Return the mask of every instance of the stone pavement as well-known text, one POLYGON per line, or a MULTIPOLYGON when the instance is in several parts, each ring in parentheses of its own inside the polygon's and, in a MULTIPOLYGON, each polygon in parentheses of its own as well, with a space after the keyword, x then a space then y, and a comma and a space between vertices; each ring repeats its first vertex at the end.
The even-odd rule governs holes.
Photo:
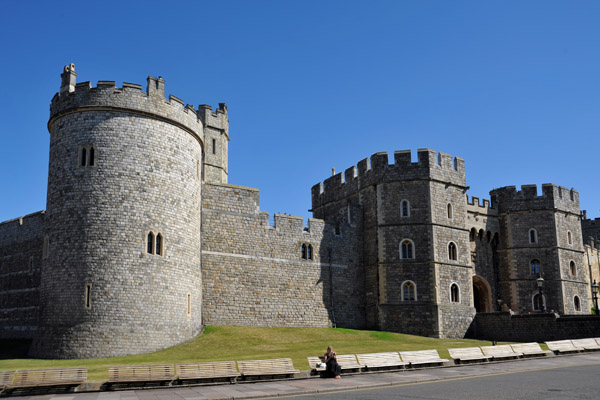
POLYGON ((264 382, 182 387, 177 387, 135 390, 39 395, 16 397, 21 400, 183 400, 261 398, 312 394, 400 385, 406 385, 443 380, 466 379, 491 375, 516 373, 525 371, 561 368, 591 364, 600 364, 600 352, 566 356, 533 358, 502 362, 445 367, 352 375, 346 375, 340 380, 331 379, 311 378, 264 382))

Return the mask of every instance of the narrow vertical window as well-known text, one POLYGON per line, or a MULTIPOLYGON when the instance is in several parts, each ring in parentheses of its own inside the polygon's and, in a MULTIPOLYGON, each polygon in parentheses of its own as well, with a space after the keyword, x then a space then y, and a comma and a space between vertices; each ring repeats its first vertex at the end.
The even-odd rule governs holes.
POLYGON ((212 154, 216 154, 216 139, 212 139, 212 154))
POLYGON ((449 202, 447 205, 447 215, 449 219, 452 219, 453 217, 453 211, 452 206, 449 202))
POLYGON ((313 257, 313 250, 312 245, 309 244, 307 248, 307 259, 311 259, 312 261, 313 257))
POLYGON ((91 309, 91 293, 92 285, 89 283, 85 285, 85 308, 89 309, 90 307, 91 309))
POLYGON ((187 295, 187 314, 188 316, 191 315, 191 295, 189 292, 187 295))
POLYGON ((581 311, 581 305, 580 300, 578 296, 574 296, 574 305, 575 311, 581 311))
POLYGON ((537 243, 537 233, 535 229, 530 229, 529 232, 529 242, 533 244, 533 243, 537 243))
POLYGON ((455 283, 454 282, 451 286, 451 291, 450 289, 451 295, 451 302, 454 303, 459 303, 460 301, 460 293, 458 285, 455 283))
POLYGON ((448 246, 448 256, 449 260, 457 260, 457 247, 455 243, 451 242, 450 242, 448 246))
POLYGON ((153 254, 154 250, 154 234, 151 232, 150 232, 147 237, 147 253, 149 254, 153 254))
POLYGON ((415 301, 416 299, 416 285, 413 283, 415 282, 407 281, 402 284, 401 290, 402 300, 403 301, 415 301))
POLYGON ((94 147, 90 147, 89 152, 89 166, 94 166, 95 164, 95 151, 94 147))
POLYGON ((539 275, 540 271, 540 261, 536 259, 532 259, 530 263, 530 269, 531 275, 535 276, 539 275))
POLYGON ((161 255, 162 253, 162 236, 159 232, 156 236, 155 253, 157 255, 161 255))
POLYGON ((576 266, 573 260, 572 262, 571 260, 570 265, 570 272, 572 276, 576 276, 576 266))
POLYGON ((81 149, 80 160, 80 164, 83 168, 84 167, 86 166, 87 158, 87 151, 85 147, 83 147, 81 149))
POLYGON ((572 245, 572 234, 569 230, 567 233, 568 244, 571 245, 572 245))
POLYGON ((341 235, 341 231, 340 224, 341 223, 337 222, 336 221, 335 228, 334 232, 336 236, 340 236, 341 235))
POLYGON ((49 236, 47 235, 45 235, 43 240, 42 257, 44 259, 46 259, 48 257, 49 251, 49 236))
POLYGON ((402 200, 401 205, 401 217, 409 217, 410 215, 410 205, 408 201, 409 200, 402 200))
POLYGON ((306 244, 302 244, 301 249, 301 258, 303 259, 307 259, 307 248, 306 244))
POLYGON ((409 240, 407 239, 401 242, 401 258, 404 259, 413 259, 414 257, 414 252, 413 243, 409 240))

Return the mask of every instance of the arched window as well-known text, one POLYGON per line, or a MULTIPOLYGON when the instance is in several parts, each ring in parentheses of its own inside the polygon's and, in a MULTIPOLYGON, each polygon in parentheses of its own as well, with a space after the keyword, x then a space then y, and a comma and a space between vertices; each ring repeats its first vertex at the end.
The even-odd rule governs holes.
POLYGON ((84 146, 81 150, 80 159, 81 159, 80 164, 82 166, 86 166, 87 158, 87 151, 85 147, 84 146))
POLYGON ((581 304, 579 296, 575 295, 574 298, 574 305, 575 311, 581 311, 581 304))
POLYGON ((409 217, 410 215, 410 204, 406 199, 401 201, 401 217, 409 217))
POLYGON ((572 276, 576 276, 576 266, 574 261, 570 261, 570 272, 572 276))
POLYGON ((460 291, 458 285, 455 283, 454 282, 451 286, 450 290, 451 300, 452 303, 459 303, 460 301, 460 291))
POLYGON ((414 282, 410 281, 406 281, 402 283, 401 288, 401 295, 402 301, 415 301, 416 299, 416 286, 414 282))
POLYGON ((571 245, 572 245, 572 235, 571 231, 568 231, 567 234, 568 244, 571 245))
POLYGON ((94 147, 90 147, 89 152, 89 166, 94 166, 95 160, 95 151, 94 147))
POLYGON ((161 255, 162 253, 162 236, 159 232, 156 237, 155 254, 157 255, 161 255))
POLYGON ((540 272, 540 261, 536 259, 532 259, 530 263, 530 269, 531 275, 537 276, 540 272))
POLYGON ((534 229, 530 229, 529 232, 529 243, 537 243, 537 231, 534 229))
POLYGON ((403 259, 414 259, 415 257, 414 250, 414 246, 413 242, 409 239, 406 239, 401 242, 400 254, 400 258, 403 259))
POLYGON ((448 203, 447 206, 447 215, 449 219, 452 219, 453 217, 453 209, 451 203, 448 203))
POLYGON ((532 300, 533 306, 533 310, 538 311, 542 310, 542 305, 545 304, 545 298, 538 293, 537 293, 533 296, 532 300))
POLYGON ((307 259, 313 260, 313 249, 312 245, 309 244, 307 248, 307 259))
POLYGON ((153 233, 151 232, 150 232, 147 237, 147 253, 149 254, 153 254, 154 252, 154 241, 155 237, 153 233))
POLYGON ((301 249, 301 258, 303 259, 307 259, 307 246, 306 244, 302 244, 301 249))
POLYGON ((448 256, 449 260, 457 260, 457 247, 455 243, 454 242, 450 242, 448 245, 448 256))
POLYGON ((470 232, 470 241, 475 241, 477 234, 476 229, 474 228, 472 228, 470 232))

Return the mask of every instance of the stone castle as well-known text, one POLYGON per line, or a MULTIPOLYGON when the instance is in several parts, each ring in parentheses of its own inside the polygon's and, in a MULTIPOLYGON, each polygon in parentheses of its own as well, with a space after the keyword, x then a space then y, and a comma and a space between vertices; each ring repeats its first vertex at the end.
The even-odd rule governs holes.
POLYGON ((111 81, 77 83, 74 64, 65 67, 59 92, 52 99, 49 118, 50 146, 47 210, 0 223, 0 339, 30 339, 30 355, 45 358, 78 358, 103 357, 148 352, 179 344, 198 335, 205 324, 258 326, 337 327, 384 330, 445 338, 464 338, 477 312, 492 312, 502 307, 526 314, 552 309, 561 314, 590 314, 592 280, 599 280, 599 255, 593 240, 584 245, 583 237, 600 238, 600 221, 586 220, 580 209, 578 192, 546 183, 538 194, 535 186, 507 187, 492 190, 490 200, 468 199, 463 159, 427 149, 418 150, 418 162, 411 162, 411 151, 397 151, 391 161, 386 153, 378 153, 312 187, 312 217, 306 228, 301 217, 275 214, 272 226, 267 213, 260 211, 258 189, 228 184, 228 110, 223 102, 216 111, 205 105, 194 108, 173 95, 165 98, 164 79, 149 77, 146 92, 137 84, 124 83, 120 89, 111 81), (539 295, 535 280, 541 275, 545 281, 543 296, 539 295))

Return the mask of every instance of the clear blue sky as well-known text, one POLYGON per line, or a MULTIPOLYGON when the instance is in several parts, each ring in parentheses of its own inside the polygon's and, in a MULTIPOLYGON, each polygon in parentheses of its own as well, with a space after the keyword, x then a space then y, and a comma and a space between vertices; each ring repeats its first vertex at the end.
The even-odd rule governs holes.
POLYGON ((86 2, 0 0, 1 75, 0 108, 0 222, 45 209, 49 135, 46 128, 50 100, 59 88, 63 65, 75 62, 78 82, 108 80, 145 84, 146 75, 162 76, 166 81, 166 91, 193 105, 228 103, 230 124, 230 183, 260 188, 262 210, 309 217, 310 187, 331 175, 331 167, 340 172, 376 152, 428 147, 465 158, 469 195, 488 198, 489 189, 509 185, 554 183, 580 191, 581 207, 592 217, 600 217, 600 195, 598 166, 600 115, 600 1, 347 1, 205 1, 157 2, 110 1, 86 2))

